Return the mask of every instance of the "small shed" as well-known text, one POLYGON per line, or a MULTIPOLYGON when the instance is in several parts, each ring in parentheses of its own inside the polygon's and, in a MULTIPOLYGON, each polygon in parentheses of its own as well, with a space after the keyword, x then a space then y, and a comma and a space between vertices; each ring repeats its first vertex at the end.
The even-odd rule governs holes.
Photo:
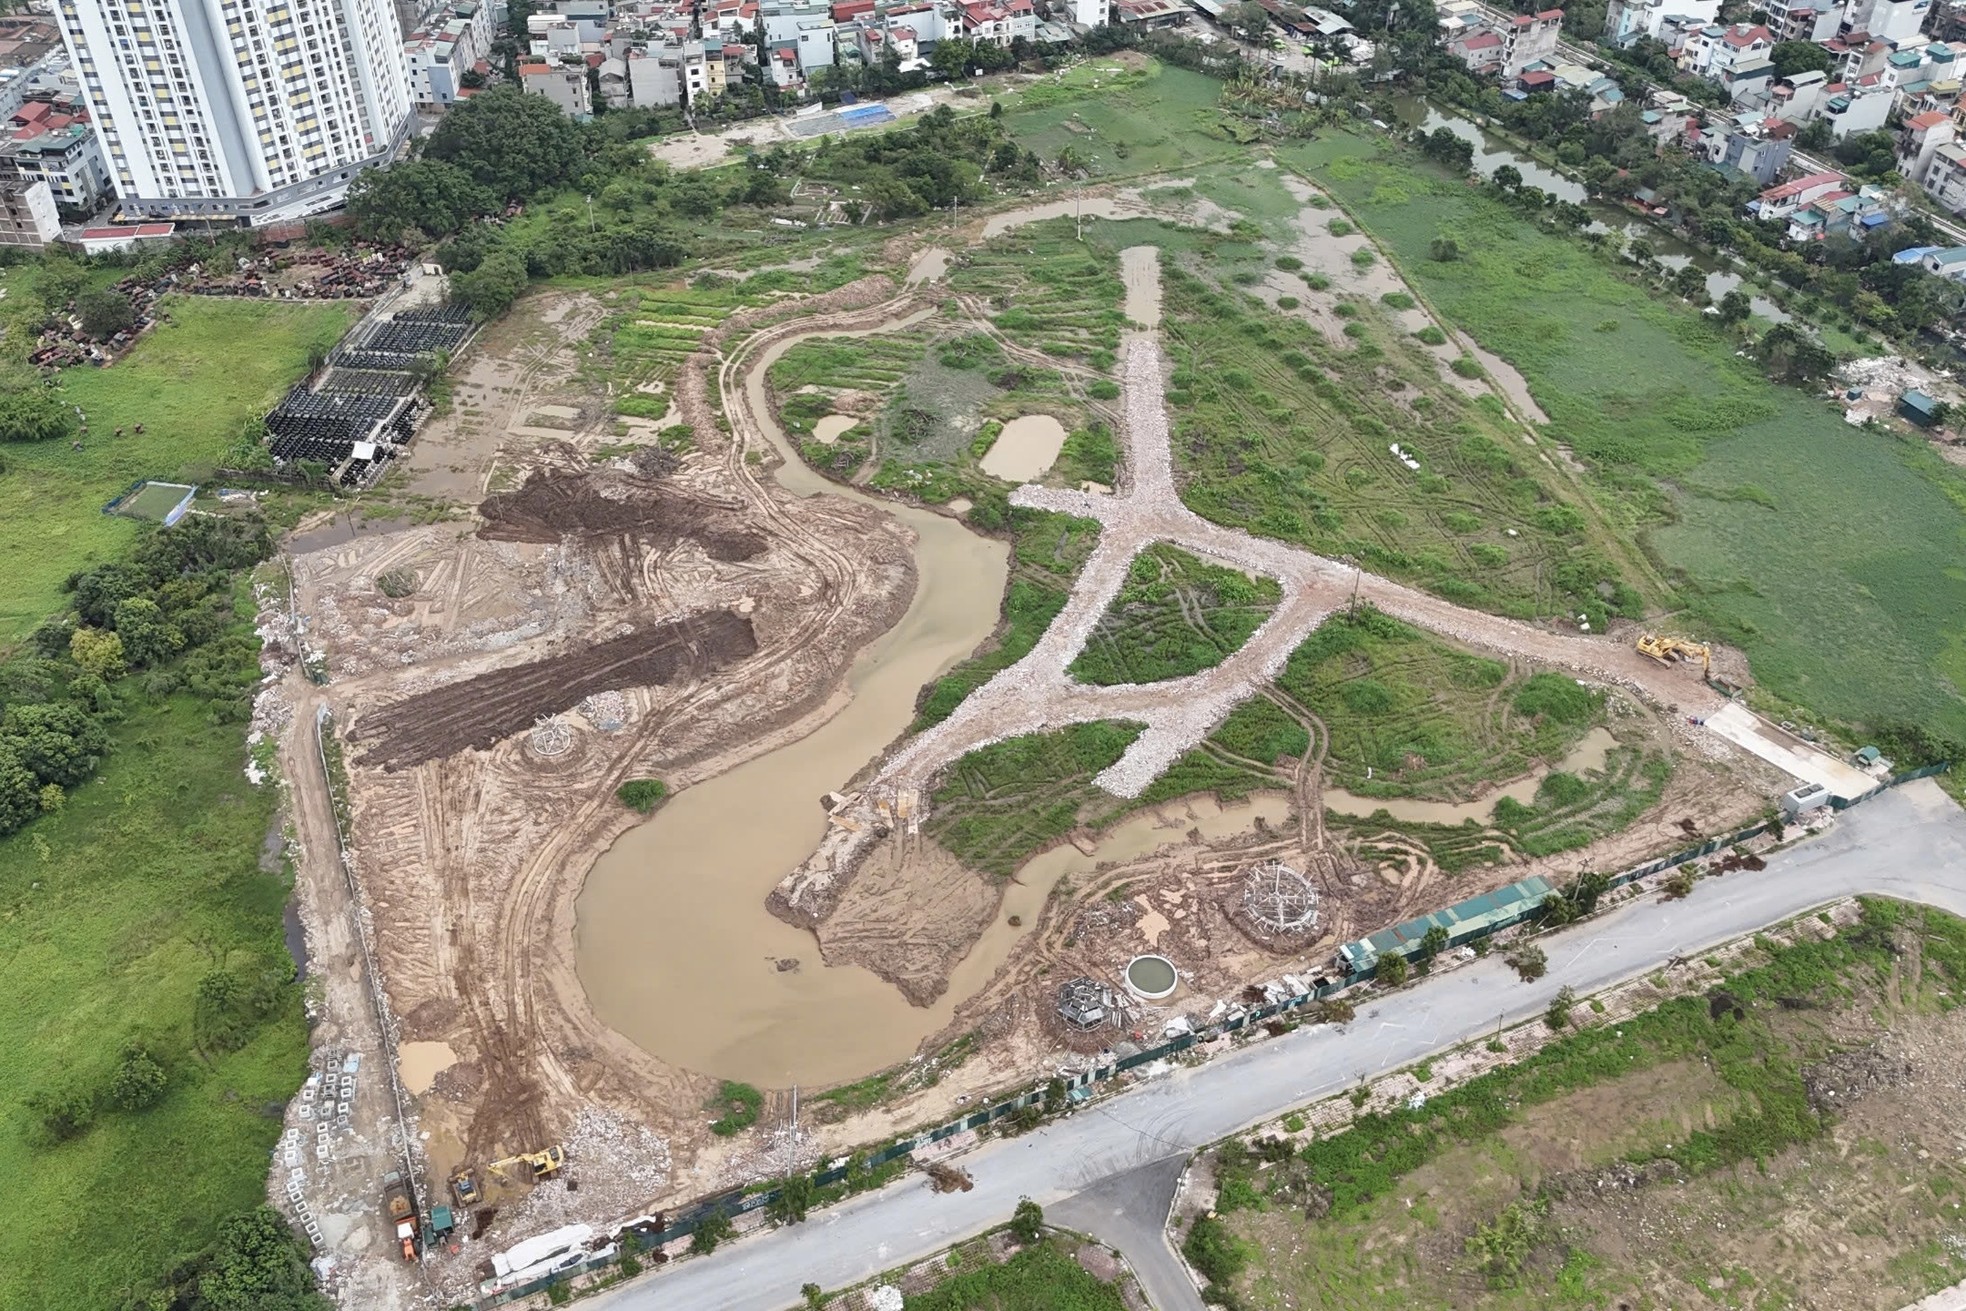
POLYGON ((1818 783, 1807 783, 1784 794, 1780 799, 1780 809, 1792 820, 1829 804, 1831 795, 1827 788, 1818 783))
POLYGON ((1853 761, 1860 767, 1868 767, 1876 765, 1881 757, 1880 749, 1873 745, 1867 745, 1854 752, 1853 761))
POLYGON ((1924 392, 1915 389, 1904 392, 1899 399, 1897 407, 1898 414, 1914 425, 1922 428, 1934 426, 1938 417, 1938 402, 1924 392))

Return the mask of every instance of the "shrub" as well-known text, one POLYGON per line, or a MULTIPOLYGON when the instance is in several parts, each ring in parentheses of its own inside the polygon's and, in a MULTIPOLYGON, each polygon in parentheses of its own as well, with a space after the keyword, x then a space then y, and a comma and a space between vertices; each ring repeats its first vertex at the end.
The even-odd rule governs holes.
POLYGON ((1470 379, 1477 379, 1484 376, 1484 371, 1478 361, 1470 354, 1463 354, 1450 363, 1450 367, 1456 375, 1470 379))
POLYGON ((1429 346, 1440 346, 1446 344, 1447 338, 1443 330, 1437 326, 1430 325, 1418 331, 1415 335, 1421 342, 1429 346))
POLYGON ((657 779, 637 779, 624 782, 617 790, 617 798, 626 806, 642 814, 649 814, 667 797, 666 785, 657 779))
POLYGON ((1381 301, 1389 307, 1398 310, 1409 310, 1417 307, 1417 301, 1411 295, 1401 292, 1390 292, 1382 294, 1381 301))
POLYGON ((693 1232, 689 1250, 694 1255, 707 1255, 714 1252, 721 1243, 729 1239, 734 1234, 734 1225, 729 1215, 721 1210, 714 1210, 699 1221, 693 1232))
POLYGON ((1194 1222, 1183 1244, 1183 1254, 1194 1268, 1213 1284, 1228 1285, 1246 1268, 1251 1258, 1250 1246, 1233 1234, 1220 1219, 1204 1216, 1194 1222))
POLYGON ((1375 973, 1376 981, 1388 987, 1397 987, 1406 981, 1410 972, 1410 966, 1405 957, 1397 953, 1387 953, 1378 958, 1375 973))
POLYGON ((1573 988, 1565 985, 1551 1001, 1545 1015, 1546 1024, 1553 1030, 1561 1030, 1571 1023, 1571 1012, 1575 1002, 1575 993, 1573 988))
POLYGON ((1301 1114, 1293 1113, 1283 1118, 1282 1127, 1285 1132, 1293 1134, 1300 1133, 1306 1128, 1307 1122, 1301 1114))
POLYGON ((761 1092, 748 1084, 724 1080, 711 1104, 712 1109, 722 1109, 725 1113, 710 1125, 712 1132, 718 1136, 732 1136, 755 1123, 762 1109, 763 1097, 761 1092))
POLYGON ((1561 674, 1545 671, 1533 675, 1518 689, 1513 700, 1513 707, 1516 713, 1533 718, 1545 718, 1561 724, 1580 724, 1591 718, 1597 707, 1597 696, 1574 679, 1561 674))
POLYGON ((1029 1245, 1038 1241, 1043 1234, 1044 1216, 1041 1207, 1029 1198, 1023 1197, 1014 1210, 1010 1225, 1010 1231, 1020 1244, 1029 1245))
POLYGON ((1352 224, 1342 217, 1334 217, 1328 221, 1327 227, 1330 234, 1335 237, 1342 237, 1352 234, 1355 230, 1352 224))
POLYGON ((1120 387, 1111 380, 1102 378, 1093 380, 1088 386, 1088 392, 1094 399, 1107 400, 1116 399, 1120 394, 1120 387))
POLYGON ((1354 266, 1361 269, 1371 266, 1377 260, 1374 252, 1368 248, 1360 248, 1351 254, 1350 259, 1354 266))
POLYGON ((1544 976, 1547 971, 1547 955, 1540 947, 1530 943, 1521 943, 1512 948, 1504 958, 1523 982, 1531 982, 1544 976))
POLYGON ((1302 270, 1303 262, 1300 258, 1290 255, 1284 255, 1276 258, 1274 262, 1277 268, 1288 271, 1302 270))
POLYGON ((125 1053, 109 1084, 108 1095, 110 1102, 124 1110, 136 1111, 148 1108, 162 1099, 167 1089, 168 1077, 163 1067, 141 1046, 132 1046, 125 1053))
POLYGON ((1286 310, 1295 310, 1301 303, 1298 297, 1292 296, 1280 296, 1277 302, 1278 308, 1286 310))
POLYGON ((1329 289, 1331 282, 1328 276, 1321 273, 1312 272, 1304 277, 1305 284, 1313 291, 1323 291, 1329 289))

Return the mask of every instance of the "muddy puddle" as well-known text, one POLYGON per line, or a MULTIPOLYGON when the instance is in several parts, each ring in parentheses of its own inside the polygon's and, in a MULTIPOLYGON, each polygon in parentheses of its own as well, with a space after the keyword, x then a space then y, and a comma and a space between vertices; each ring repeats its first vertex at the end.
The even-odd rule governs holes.
POLYGON ((989 475, 1015 483, 1022 483, 1036 478, 1048 470, 1057 459, 1067 435, 1062 423, 1052 415, 1039 414, 1023 416, 1010 420, 980 462, 981 469, 989 475))
POLYGON ((405 1089, 412 1095, 420 1095, 429 1090, 438 1075, 457 1061, 452 1048, 445 1042, 418 1041, 403 1043, 398 1050, 399 1074, 405 1089))
POLYGON ((821 417, 815 422, 813 433, 816 440, 827 445, 835 444, 840 437, 854 426, 855 421, 852 416, 839 414, 830 414, 821 417))
MULTIPOLYGON (((918 689, 974 650, 996 626, 1007 573, 1007 549, 941 514, 878 500, 918 534, 916 594, 901 621, 858 656, 847 677, 852 700, 809 736, 681 792, 652 819, 625 834, 591 871, 577 906, 576 953, 578 973, 599 1017, 668 1064, 763 1085, 814 1084, 853 1078, 905 1058, 966 993, 954 987, 937 1010, 915 1009, 890 985, 858 966, 824 967, 812 934, 772 918, 763 905, 774 884, 815 849, 827 823, 820 797, 843 786, 911 723, 918 689)), ((772 420, 762 382, 770 364, 802 336, 776 345, 749 374, 749 401, 785 458, 776 479, 794 494, 862 495, 826 482, 799 461, 772 420)))
MULTIPOLYGON (((1383 809, 1397 821, 1457 826, 1471 819, 1481 824, 1489 821, 1498 802, 1506 796, 1524 805, 1532 805, 1537 789, 1552 769, 1545 766, 1518 780, 1468 802, 1454 803, 1412 799, 1361 797, 1338 788, 1325 789, 1324 804, 1332 813, 1366 819, 1383 809)), ((1605 728, 1595 727, 1553 769, 1574 775, 1602 771, 1609 751, 1618 743, 1605 728)))

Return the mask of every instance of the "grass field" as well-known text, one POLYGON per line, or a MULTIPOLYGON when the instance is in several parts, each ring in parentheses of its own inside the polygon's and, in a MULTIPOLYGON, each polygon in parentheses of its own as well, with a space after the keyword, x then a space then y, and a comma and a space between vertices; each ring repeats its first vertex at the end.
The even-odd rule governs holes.
POLYGON ((1548 430, 1590 463, 1606 500, 1631 530, 1667 520, 1648 536, 1652 549, 1680 586, 1697 625, 1748 650, 1758 680, 1779 696, 1860 726, 1907 720, 1966 737, 1966 574, 1957 567, 1966 538, 1966 479, 1913 441, 1849 429, 1832 409, 1801 392, 1765 382, 1695 311, 1648 296, 1576 242, 1543 233, 1482 192, 1449 180, 1424 161, 1379 142, 1335 134, 1316 143, 1280 147, 1278 157, 1327 187, 1439 309, 1522 372, 1551 422, 1548 430), (1446 264, 1428 258, 1429 243, 1442 233, 1455 234, 1464 258, 1446 264))
POLYGON ((924 831, 972 868, 1008 879, 1027 858, 1065 835, 1081 821, 1082 810, 1094 807, 1117 810, 1118 800, 1092 786, 1092 778, 1116 761, 1141 730, 1134 724, 1097 722, 1009 739, 970 753, 951 765, 936 792, 924 831))
POLYGON ((1192 674, 1213 667, 1242 646, 1272 613, 1281 599, 1281 588, 1273 578, 1252 578, 1234 569, 1209 564, 1170 545, 1159 544, 1139 554, 1131 566, 1127 582, 1067 673, 1083 682, 1104 685, 1153 682, 1192 674))
POLYGON ((966 1256, 951 1263, 949 1275, 934 1289, 906 1296, 905 1311, 1123 1311, 1129 1305, 1118 1287, 1089 1273, 1071 1254, 1076 1241, 1054 1237, 1019 1251, 1004 1261, 971 1266, 983 1258, 966 1256))
POLYGON ((1064 149, 1072 150, 1090 177, 1117 176, 1194 167, 1199 162, 1241 154, 1236 138, 1247 126, 1215 109, 1221 83, 1200 74, 1152 63, 1143 71, 1117 73, 1115 64, 1096 58, 1063 74, 1051 85, 1042 84, 1018 95, 1005 97, 1005 125, 1019 143, 1052 163, 1064 149))
POLYGON ((133 539, 139 525, 128 519, 101 514, 101 507, 142 477, 197 481, 206 476, 251 424, 306 370, 310 352, 330 347, 354 320, 355 310, 347 304, 293 305, 178 296, 165 302, 173 321, 154 330, 124 359, 109 369, 71 368, 61 374, 62 398, 87 413, 89 430, 78 453, 65 442, 0 447, 0 554, 10 562, 0 592, 0 645, 20 638, 60 607, 60 584, 72 571, 112 557, 133 539))
POLYGON ((288 970, 281 938, 285 878, 260 872, 255 861, 273 814, 275 790, 247 784, 240 724, 214 724, 204 703, 180 696, 160 705, 138 704, 114 733, 114 749, 95 780, 75 789, 63 809, 0 843, 0 960, 7 1002, 0 1028, 0 1167, 8 1183, 0 1209, 0 1305, 25 1311, 121 1306, 209 1244, 221 1219, 260 1200, 283 1105, 304 1074, 306 1042, 297 989, 283 988, 273 1017, 236 1051, 208 1041, 198 1001, 201 983, 223 970, 242 978, 288 970), (162 1102, 144 1111, 104 1111, 93 1127, 70 1141, 50 1143, 24 1102, 38 1095, 103 1086, 130 1040, 140 1040, 171 1076, 162 1102))
POLYGON ((1879 902, 1840 937, 1757 950, 1745 970, 1709 991, 1606 1025, 1581 1002, 1571 1012, 1581 1031, 1524 1060, 1395 1112, 1360 1115, 1346 1131, 1253 1154, 1232 1150, 1221 1171, 1224 1221, 1205 1231, 1201 1247, 1251 1310, 1384 1311, 1414 1306, 1509 1308, 1901 1306, 1966 1275, 1956 1233, 1966 1178, 1955 1151, 1933 1148, 1947 1133, 1950 1078, 1919 1061, 1904 1074, 1884 1052, 1944 1048, 1961 1026, 1956 997, 1966 978, 1966 924, 1936 912, 1879 902))

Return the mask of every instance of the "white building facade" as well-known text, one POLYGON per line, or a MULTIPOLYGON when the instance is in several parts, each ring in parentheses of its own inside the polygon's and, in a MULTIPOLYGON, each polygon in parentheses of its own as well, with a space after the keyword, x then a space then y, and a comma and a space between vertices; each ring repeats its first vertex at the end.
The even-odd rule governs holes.
POLYGON ((390 0, 58 0, 58 17, 103 143, 113 181, 126 213, 148 217, 232 220, 252 225, 288 221, 337 207, 360 168, 389 160, 408 134, 411 109, 402 33, 390 0))

